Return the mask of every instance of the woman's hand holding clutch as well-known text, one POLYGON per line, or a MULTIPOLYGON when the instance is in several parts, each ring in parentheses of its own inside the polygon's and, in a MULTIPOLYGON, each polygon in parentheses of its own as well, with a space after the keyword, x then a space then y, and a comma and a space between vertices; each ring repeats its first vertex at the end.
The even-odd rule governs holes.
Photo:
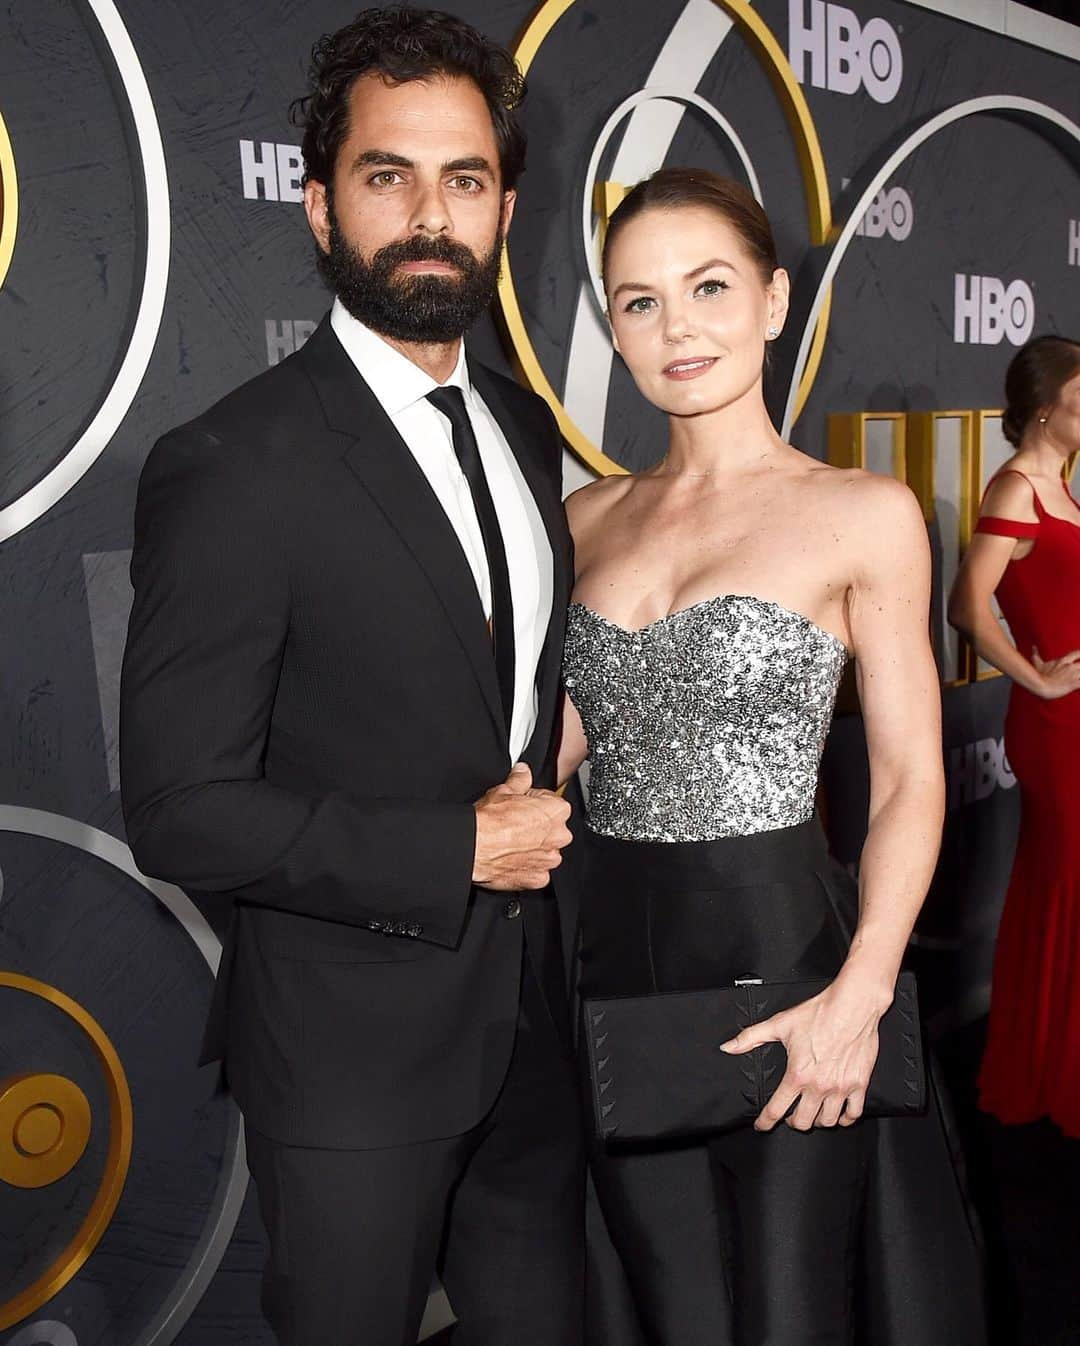
POLYGON ((756 1130, 769 1131, 780 1121, 797 1130, 853 1124, 862 1114, 867 1089, 878 1054, 878 1024, 891 1000, 841 976, 819 995, 747 1028, 721 1047, 730 1054, 742 1054, 768 1042, 781 1042, 787 1054, 787 1069, 776 1090, 754 1124, 756 1130))

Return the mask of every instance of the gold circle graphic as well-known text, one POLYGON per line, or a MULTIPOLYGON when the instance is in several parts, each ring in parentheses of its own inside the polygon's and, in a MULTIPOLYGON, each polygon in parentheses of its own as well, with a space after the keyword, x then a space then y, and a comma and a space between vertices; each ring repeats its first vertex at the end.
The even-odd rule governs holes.
POLYGON ((0 1181, 21 1188, 43 1187, 59 1180, 72 1170, 85 1153, 91 1130, 91 1109, 85 1094, 72 1080, 55 1074, 27 1074, 0 1082, 0 1181))
MULTIPOLYGON (((108 1096, 108 1144, 103 1177, 89 1211, 69 1244, 31 1285, 0 1306, 0 1333, 29 1316, 55 1295, 80 1271, 109 1225, 123 1190, 130 1163, 133 1135, 133 1112, 129 1086, 119 1056, 102 1027, 80 1004, 56 988, 19 974, 0 971, 0 986, 22 991, 48 1002, 72 1019, 89 1039, 104 1075, 108 1096)), ((84 1120, 85 1132, 81 1148, 65 1172, 77 1163, 89 1138, 90 1110, 84 1094, 73 1082, 56 1075, 37 1074, 0 1082, 0 1180, 6 1181, 13 1164, 20 1159, 31 1165, 65 1162, 75 1152, 84 1120)), ((44 1184, 15 1181, 15 1185, 32 1187, 44 1184)))
POLYGON ((19 200, 15 159, 9 135, 2 117, 0 115, 0 287, 4 282, 13 256, 17 231, 19 200))
POLYGON ((49 1153, 57 1147, 63 1136, 64 1128, 64 1115, 51 1103, 34 1103, 20 1115, 13 1128, 14 1144, 20 1155, 38 1157, 49 1153))
MULTIPOLYGON (((811 247, 826 243, 832 228, 831 200, 823 153, 803 92, 777 39, 747 0, 714 0, 730 17, 763 66, 778 97, 794 138, 806 193, 811 247)), ((504 245, 502 270, 498 286, 499 305, 518 367, 529 386, 546 400, 555 415, 562 435, 578 457, 601 476, 623 473, 627 470, 608 456, 585 435, 567 413, 538 360, 523 319, 512 276, 508 246, 504 245)), ((517 43, 514 54, 523 74, 527 73, 547 36, 576 0, 544 0, 517 43)), ((822 308, 795 406, 798 417, 816 377, 824 348, 831 304, 831 290, 822 308)))

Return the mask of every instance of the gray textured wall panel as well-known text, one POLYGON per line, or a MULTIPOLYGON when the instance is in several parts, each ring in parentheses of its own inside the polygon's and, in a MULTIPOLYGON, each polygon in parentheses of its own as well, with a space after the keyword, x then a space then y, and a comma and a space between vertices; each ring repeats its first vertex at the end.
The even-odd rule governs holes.
MULTIPOLYGON (((353 16, 356 0, 12 0, 0 9, 0 114, 12 146, 21 208, 13 258, 0 287, 0 517, 61 466, 94 424, 136 342, 152 337, 134 397, 83 475, 44 512, 0 541, 0 809, 39 809, 120 841, 116 693, 130 591, 126 574, 136 476, 155 438, 296 347, 326 308, 301 207, 290 199, 288 102, 302 90, 311 41, 353 16), (148 258, 165 290, 161 320, 144 329, 148 258), (148 125, 164 146, 163 172, 147 194, 148 125), (167 229, 152 223, 167 188, 167 229), (252 144, 246 196, 241 141, 252 144), (142 79, 150 101, 131 100, 142 79)), ((120 1051, 135 1098, 136 1143, 129 1182, 110 1228, 80 1275, 34 1314, 0 1334, 0 1346, 140 1346, 175 1339, 190 1346, 270 1346, 257 1304, 263 1241, 250 1192, 206 1286, 192 1270, 228 1187, 237 1135, 211 1073, 193 1067, 211 976, 187 928, 152 892, 93 852, 0 826, 0 968, 54 983, 96 1015, 120 1051), (165 1326, 162 1315, 186 1283, 191 1293, 165 1326)), ((793 439, 822 457, 829 412, 994 407, 1012 345, 956 339, 956 275, 1022 280, 1031 293, 1035 330, 1080 331, 1080 195, 1075 167, 1046 139, 1010 122, 985 117, 949 128, 906 162, 889 185, 896 211, 855 238, 839 269, 825 358, 793 439)), ((589 158, 605 120, 660 69, 678 80, 698 63, 690 88, 729 118, 755 168, 786 264, 797 275, 811 242, 799 165, 786 119, 763 68, 710 0, 578 0, 555 26, 533 63, 525 119, 533 139, 511 242, 512 271, 530 340, 547 378, 611 458, 633 469, 662 451, 664 423, 641 404, 622 366, 608 359, 589 304, 580 218, 589 158)), ((754 7, 795 65, 824 154, 831 198, 920 121, 967 98, 997 93, 1036 99, 1080 122, 1076 61, 898 0, 854 0, 859 25, 883 20, 891 34, 858 84, 811 28, 815 11, 803 0, 763 0, 754 7), (895 96, 883 99, 896 50, 903 65, 895 96)), ((1014 837, 1018 802, 1000 747, 1006 685, 997 679, 947 691, 944 748, 951 798, 942 863, 916 939, 933 1022, 942 1030, 977 1016, 985 1005, 990 953, 1014 837)), ((33 1192, 0 1187, 0 1307, 25 1286, 72 1233, 99 1180, 106 1136, 99 1121, 84 1159, 60 1184, 33 1192)), ((63 1017, 14 989, 0 987, 0 1075, 55 1069, 82 1083, 100 1120, 106 1106, 91 1054, 63 1017)), ((645 112, 616 131, 599 164, 602 175, 661 146, 660 158, 742 173, 737 153, 706 117, 645 112)), ((825 779, 839 853, 854 864, 865 824, 865 753, 858 717, 841 717, 830 740, 825 779)), ((455 10, 510 43, 534 12, 530 0, 466 0, 455 10)), ((495 322, 484 320, 470 341, 480 358, 510 368, 495 322)), ((227 913, 208 901, 202 915, 219 932, 227 913)))

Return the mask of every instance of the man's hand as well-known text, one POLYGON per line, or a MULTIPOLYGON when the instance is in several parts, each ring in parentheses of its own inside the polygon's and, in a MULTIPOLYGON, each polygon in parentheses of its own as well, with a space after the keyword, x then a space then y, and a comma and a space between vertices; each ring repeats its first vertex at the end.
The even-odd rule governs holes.
POLYGON ((517 763, 503 783, 487 791, 476 803, 476 845, 472 879, 475 884, 497 890, 539 890, 547 885, 550 872, 561 863, 561 849, 571 841, 571 834, 565 824, 571 810, 567 803, 552 792, 532 789, 532 773, 525 763, 517 763))

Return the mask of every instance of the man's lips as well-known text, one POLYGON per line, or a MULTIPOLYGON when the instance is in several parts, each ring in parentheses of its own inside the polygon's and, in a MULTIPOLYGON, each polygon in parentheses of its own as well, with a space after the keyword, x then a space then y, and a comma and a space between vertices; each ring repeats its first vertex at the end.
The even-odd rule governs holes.
POLYGON ((716 362, 717 357, 702 357, 693 359, 687 358, 673 362, 664 368, 662 372, 665 377, 678 381, 683 381, 701 376, 710 369, 716 362))
POLYGON ((458 268, 449 263, 433 260, 406 261, 399 265, 399 269, 410 274, 439 274, 458 275, 458 268))

